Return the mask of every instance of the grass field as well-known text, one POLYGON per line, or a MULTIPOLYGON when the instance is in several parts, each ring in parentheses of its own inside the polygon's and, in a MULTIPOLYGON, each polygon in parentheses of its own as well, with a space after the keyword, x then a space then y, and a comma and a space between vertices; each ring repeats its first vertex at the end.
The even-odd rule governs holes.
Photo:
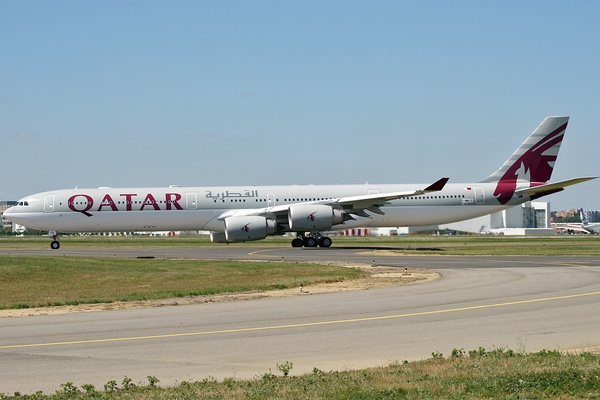
MULTIPOLYGON (((445 236, 431 236, 409 235, 393 237, 333 237, 334 247, 388 248, 401 254, 479 255, 600 255, 600 235, 546 236, 477 236, 473 235, 445 236)), ((196 247, 219 246, 260 247, 290 247, 290 239, 286 237, 272 237, 259 241, 226 245, 213 243, 205 236, 154 237, 144 236, 114 237, 92 236, 63 236, 61 240, 62 249, 75 248, 114 247, 118 248, 129 247, 133 248, 154 247, 196 247)), ((48 249, 50 240, 44 237, 0 237, 0 245, 3 250, 48 249)))
POLYGON ((500 349, 490 351, 480 348, 469 352, 456 348, 447 358, 434 352, 431 359, 415 362, 396 362, 384 367, 351 371, 325 372, 315 368, 312 373, 300 376, 293 376, 293 362, 283 362, 261 376, 246 380, 227 378, 220 382, 210 378, 195 382, 184 381, 176 387, 164 388, 157 387, 160 379, 149 375, 147 383, 133 382, 125 376, 120 384, 115 381, 107 382, 102 389, 89 385, 75 386, 67 381, 53 394, 42 394, 11 396, 0 394, 0 398, 39 400, 88 399, 158 399, 329 399, 334 400, 359 399, 600 399, 600 356, 592 353, 566 354, 546 350, 529 354, 500 349))
POLYGON ((354 269, 303 263, 286 263, 186 260, 134 259, 104 258, 95 257, 23 256, 0 255, 0 309, 39 307, 142 300, 150 300, 191 296, 283 289, 326 282, 335 282, 360 277, 361 271, 354 269))
MULTIPOLYGON (((141 300, 151 300, 178 297, 291 288, 296 286, 353 279, 361 276, 360 272, 352 269, 311 264, 190 260, 130 259, 87 257, 44 256, 40 257, 2 254, 0 258, 0 309, 38 307, 141 300)), ((440 255, 581 255, 600 256, 600 235, 581 236, 533 237, 473 236, 410 236, 386 238, 354 238, 340 237, 335 239, 335 246, 362 249, 388 249, 388 254, 407 255, 417 254, 440 255)), ((169 237, 111 237, 67 236, 62 239, 63 248, 80 249, 99 247, 111 247, 120 248, 226 246, 213 244, 205 237, 191 236, 169 237)), ((33 237, 2 237, 0 243, 2 251, 41 249, 48 251, 49 238, 33 237)), ((289 247, 288 238, 270 238, 265 241, 235 244, 229 246, 276 246, 289 247)))

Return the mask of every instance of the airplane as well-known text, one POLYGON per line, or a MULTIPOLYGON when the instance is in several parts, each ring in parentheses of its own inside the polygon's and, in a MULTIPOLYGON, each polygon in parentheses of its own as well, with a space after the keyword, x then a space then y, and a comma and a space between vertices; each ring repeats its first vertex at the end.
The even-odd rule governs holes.
POLYGON ((574 234, 572 233, 585 234, 600 234, 600 223, 589 223, 587 217, 583 208, 579 208, 579 212, 581 223, 553 223, 552 226, 560 233, 567 233, 574 234))
POLYGON ((48 230, 52 238, 51 249, 59 249, 58 233, 94 232, 199 230, 210 231, 212 243, 232 243, 259 240, 293 231, 297 235, 291 242, 292 247, 330 247, 333 241, 322 232, 359 227, 389 227, 435 225, 469 219, 493 213, 548 195, 562 191, 565 187, 587 181, 598 177, 582 177, 551 183, 549 182, 566 129, 569 116, 546 118, 498 170, 479 182, 447 184, 449 178, 442 178, 431 184, 390 184, 192 187, 171 186, 164 188, 108 188, 55 190, 24 197, 5 212, 5 219, 37 230, 48 230))
POLYGON ((580 217, 582 222, 580 226, 584 229, 590 233, 600 233, 600 223, 589 223, 589 222, 583 208, 580 208, 580 217))

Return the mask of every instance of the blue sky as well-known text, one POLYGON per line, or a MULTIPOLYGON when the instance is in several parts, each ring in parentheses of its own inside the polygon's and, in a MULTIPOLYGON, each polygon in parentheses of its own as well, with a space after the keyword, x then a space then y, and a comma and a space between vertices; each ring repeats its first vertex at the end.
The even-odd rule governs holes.
MULTIPOLYGON (((600 1, 413 1, 221 1, 103 1, 5 1, 0 3, 0 144, 2 152, 0 199, 16 199, 28 194, 60 188, 109 186, 226 185, 432 182, 445 175, 453 182, 478 181, 497 169, 548 114, 572 116, 552 180, 600 174, 599 115, 600 104, 600 1)), ((600 180, 578 185, 546 198, 554 209, 579 208, 600 209, 600 180)))

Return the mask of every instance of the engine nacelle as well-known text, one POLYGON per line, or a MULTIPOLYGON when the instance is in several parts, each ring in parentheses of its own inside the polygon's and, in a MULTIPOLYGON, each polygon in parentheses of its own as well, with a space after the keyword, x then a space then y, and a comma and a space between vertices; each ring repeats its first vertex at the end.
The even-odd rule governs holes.
POLYGON ((345 221, 344 214, 343 212, 330 206, 324 205, 296 205, 290 207, 288 213, 288 221, 291 230, 304 232, 313 231, 321 231, 330 229, 334 225, 339 224, 345 221))
POLYGON ((237 216, 225 218, 225 240, 228 242, 241 242, 265 239, 267 235, 275 233, 276 229, 275 221, 266 218, 261 216, 237 216))

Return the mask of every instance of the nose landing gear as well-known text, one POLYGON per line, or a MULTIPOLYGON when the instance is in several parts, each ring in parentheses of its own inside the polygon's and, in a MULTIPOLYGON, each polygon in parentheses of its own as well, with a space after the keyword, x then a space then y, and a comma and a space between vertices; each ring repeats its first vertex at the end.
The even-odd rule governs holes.
POLYGON ((53 240, 50 245, 51 249, 56 250, 57 250, 60 248, 60 244, 58 240, 58 235, 56 231, 51 231, 50 230, 49 235, 53 240))

